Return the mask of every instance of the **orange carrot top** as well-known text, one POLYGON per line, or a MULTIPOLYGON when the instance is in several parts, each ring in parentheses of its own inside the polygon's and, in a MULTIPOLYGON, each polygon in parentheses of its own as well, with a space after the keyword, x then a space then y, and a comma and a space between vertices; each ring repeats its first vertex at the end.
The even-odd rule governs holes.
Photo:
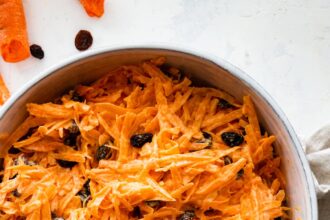
POLYGON ((104 13, 104 0, 80 0, 80 2, 83 6, 88 15, 92 17, 101 17, 104 13))
POLYGON ((0 46, 1 54, 3 58, 6 62, 17 62, 25 59, 29 57, 30 55, 27 33, 23 6, 21 0, 0 0, 0 46))

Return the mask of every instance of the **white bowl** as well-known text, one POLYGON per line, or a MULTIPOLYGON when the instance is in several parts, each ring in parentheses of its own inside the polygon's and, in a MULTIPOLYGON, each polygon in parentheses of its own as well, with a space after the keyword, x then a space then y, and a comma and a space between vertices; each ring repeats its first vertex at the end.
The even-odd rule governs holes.
POLYGON ((14 94, 0 110, 0 132, 12 132, 24 119, 27 115, 25 104, 31 102, 35 102, 40 103, 52 100, 77 84, 91 82, 99 78, 109 70, 124 64, 138 63, 147 59, 159 56, 165 56, 168 63, 178 67, 185 72, 190 74, 193 80, 197 84, 202 84, 223 89, 237 98, 241 101, 243 95, 248 94, 251 96, 255 104, 262 123, 269 132, 277 136, 276 146, 277 150, 282 158, 282 168, 287 180, 287 196, 289 205, 292 209, 292 219, 314 220, 318 219, 316 194, 314 188, 312 174, 300 143, 292 127, 283 113, 266 91, 252 79, 239 69, 221 59, 213 57, 211 58, 184 50, 175 48, 168 48, 164 49, 155 47, 135 47, 131 48, 119 48, 105 49, 83 53, 78 56, 69 59, 49 69, 29 82, 18 92, 14 94))

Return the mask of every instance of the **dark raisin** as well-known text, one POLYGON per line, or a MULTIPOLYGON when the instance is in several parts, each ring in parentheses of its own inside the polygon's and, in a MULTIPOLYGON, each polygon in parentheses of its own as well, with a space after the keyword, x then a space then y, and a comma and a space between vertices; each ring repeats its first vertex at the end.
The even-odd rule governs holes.
POLYGON ((29 128, 29 129, 26 134, 22 136, 22 137, 17 140, 20 141, 21 141, 26 139, 30 137, 37 131, 38 127, 38 126, 34 127, 29 128))
POLYGON ((139 219, 143 217, 140 209, 138 206, 135 206, 132 212, 132 217, 137 218, 139 219))
POLYGON ((225 156, 224 159, 224 164, 227 165, 231 164, 232 162, 232 161, 231 157, 227 156, 225 156))
POLYGON ((184 74, 181 71, 177 73, 173 73, 171 70, 171 67, 165 64, 161 66, 160 69, 164 74, 173 80, 180 81, 184 78, 184 74))
POLYGON ((194 211, 192 210, 186 210, 181 216, 180 214, 179 220, 197 220, 200 218, 197 218, 194 211))
POLYGON ((158 209, 164 206, 165 204, 165 202, 158 200, 148 200, 150 201, 145 201, 145 203, 149 206, 154 209, 158 209))
POLYGON ((96 160, 99 161, 103 159, 108 159, 112 156, 112 152, 111 148, 105 145, 101 145, 103 146, 99 146, 96 152, 96 160))
POLYGON ((83 51, 88 49, 92 44, 93 42, 93 38, 90 32, 86 30, 80 30, 77 34, 75 38, 75 46, 79 51, 83 51))
POLYGON ((170 66, 165 64, 163 64, 163 65, 159 67, 162 73, 171 78, 172 76, 172 74, 170 72, 170 66))
POLYGON ((264 127, 260 124, 259 126, 260 128, 260 132, 262 136, 265 135, 266 131, 264 127))
POLYGON ((221 137, 223 141, 227 146, 231 147, 238 146, 243 143, 244 139, 245 138, 241 135, 237 133, 233 132, 225 132, 221 134, 221 137))
POLYGON ((32 56, 39 59, 43 59, 44 57, 44 53, 43 49, 38 45, 34 44, 30 46, 30 51, 32 56))
POLYGON ((140 134, 136 134, 134 135, 130 138, 130 142, 133 147, 141 148, 145 143, 150 142, 148 143, 152 142, 152 140, 153 134, 151 133, 144 133, 140 134))
POLYGON ((11 192, 13 196, 17 197, 17 198, 21 196, 21 192, 20 194, 16 188, 15 190, 14 190, 11 192))
POLYGON ((90 200, 91 196, 90 188, 89 183, 90 183, 90 179, 88 179, 84 184, 82 188, 77 194, 80 198, 82 203, 82 207, 86 207, 88 201, 90 200))
POLYGON ((206 139, 211 139, 212 141, 212 137, 211 134, 210 134, 207 132, 201 132, 203 133, 203 137, 206 139))
POLYGON ((142 92, 144 90, 145 86, 144 84, 139 84, 139 86, 142 92))
POLYGON ((72 121, 72 123, 71 127, 68 128, 69 132, 73 134, 80 134, 80 131, 78 126, 75 121, 72 121))
POLYGON ((207 143, 207 147, 205 148, 211 148, 212 146, 212 142, 213 138, 212 138, 211 134, 207 133, 209 132, 204 132, 203 130, 202 134, 203 132, 203 139, 198 140, 197 143, 207 143))
POLYGON ((216 210, 211 208, 207 210, 204 212, 205 217, 206 216, 222 215, 220 214, 222 213, 218 210, 216 210))
POLYGON ((245 128, 241 128, 240 131, 241 129, 241 133, 244 137, 246 135, 246 131, 245 128))
POLYGON ((74 167, 77 163, 78 162, 70 161, 62 160, 58 159, 57 162, 61 167, 66 168, 70 168, 74 167))
POLYGON ((80 132, 79 128, 75 122, 73 120, 71 127, 67 128, 69 129, 64 129, 64 132, 63 143, 66 145, 73 147, 77 146, 77 138, 80 134, 80 132))
POLYGON ((59 217, 53 212, 51 212, 51 219, 54 220, 64 220, 64 218, 60 217, 59 217))
POLYGON ((281 217, 278 217, 274 218, 274 220, 282 220, 282 218, 281 217))
POLYGON ((13 146, 11 146, 8 151, 9 154, 18 154, 22 151, 20 149, 16 148, 13 146))
POLYGON ((242 169, 238 171, 237 175, 237 179, 241 178, 244 174, 244 169, 242 169))
POLYGON ((225 99, 219 98, 218 107, 221 109, 226 109, 234 107, 233 105, 232 105, 227 101, 225 99))
POLYGON ((74 91, 72 94, 71 100, 73 101, 80 102, 84 102, 85 100, 85 98, 84 97, 79 95, 78 93, 74 91))
POLYGON ((77 140, 77 135, 69 133, 69 134, 65 136, 63 142, 65 145, 73 147, 76 146, 77 140))

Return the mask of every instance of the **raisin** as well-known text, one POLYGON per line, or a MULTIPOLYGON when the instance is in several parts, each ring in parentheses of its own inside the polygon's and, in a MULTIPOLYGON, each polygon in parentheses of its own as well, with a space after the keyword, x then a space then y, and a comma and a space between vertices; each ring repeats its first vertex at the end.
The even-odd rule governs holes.
POLYGON ((141 148, 145 143, 150 142, 148 143, 152 142, 153 134, 151 133, 143 133, 141 134, 137 134, 133 135, 130 139, 130 142, 133 147, 141 148))
POLYGON ((79 95, 75 90, 72 94, 71 99, 73 101, 80 102, 84 102, 85 100, 85 98, 84 97, 79 95))
POLYGON ((139 219, 143 217, 140 209, 137 205, 136 208, 135 206, 132 212, 132 217, 137 218, 139 219))
POLYGON ((21 141, 26 139, 30 137, 37 131, 38 127, 38 126, 34 127, 29 128, 29 129, 26 134, 19 138, 18 141, 21 141))
POLYGON ((144 90, 145 86, 144 84, 139 84, 139 86, 142 92, 144 90))
POLYGON ((80 131, 78 126, 75 121, 72 121, 72 123, 71 127, 68 128, 69 132, 73 134, 80 134, 80 131))
POLYGON ((241 135, 237 133, 233 132, 225 132, 221 134, 221 137, 223 141, 227 146, 231 147, 238 146, 243 143, 244 139, 245 138, 241 135))
POLYGON ((222 213, 218 210, 216 210, 211 208, 207 210, 204 212, 205 217, 206 216, 222 215, 220 214, 222 213))
POLYGON ((172 76, 172 74, 170 72, 170 66, 169 66, 165 64, 159 67, 162 73, 171 78, 172 76))
POLYGON ((264 136, 266 132, 266 130, 260 123, 259 128, 260 126, 260 132, 262 136, 264 136))
POLYGON ((43 59, 44 57, 44 53, 43 49, 38 45, 34 44, 30 46, 30 51, 32 56, 39 59, 43 59))
POLYGON ((197 220, 200 218, 197 218, 194 211, 192 210, 186 210, 181 216, 180 214, 179 220, 197 220))
POLYGON ((165 202, 158 200, 148 200, 150 201, 145 201, 145 203, 149 206, 154 209, 158 209, 165 205, 165 202))
POLYGON ((226 109, 234 107, 233 105, 232 105, 227 101, 225 99, 219 98, 218 107, 221 109, 226 109))
POLYGON ((53 212, 51 212, 51 219, 54 220, 64 220, 64 218, 60 217, 59 217, 53 212))
POLYGON ((171 68, 173 68, 169 66, 165 64, 161 66, 160 69, 164 74, 173 80, 180 81, 184 78, 184 74, 180 71, 177 71, 176 68, 174 72, 171 68))
POLYGON ((240 131, 241 129, 241 133, 244 137, 246 135, 246 131, 245 128, 241 128, 240 131))
POLYGON ((274 218, 274 220, 282 220, 282 218, 281 217, 278 217, 274 218))
POLYGON ((227 165, 231 164, 232 162, 232 161, 231 157, 227 156, 225 156, 224 159, 224 164, 227 165))
POLYGON ((244 169, 242 169, 238 171, 237 175, 237 179, 241 178, 244 174, 244 169))
POLYGON ((202 134, 203 132, 203 139, 198 140, 197 143, 206 143, 208 144, 206 148, 211 148, 212 146, 212 142, 213 138, 212 138, 211 134, 207 133, 209 132, 204 132, 203 130, 202 134))
POLYGON ((101 145, 103 146, 99 146, 96 152, 96 160, 99 161, 103 159, 108 159, 112 156, 112 152, 111 148, 105 145, 101 145))
POLYGON ((86 207, 88 201, 90 200, 91 196, 90 188, 89 183, 90 183, 90 179, 88 179, 84 184, 82 188, 76 195, 80 197, 82 204, 83 207, 86 207))
POLYGON ((57 162, 61 167, 66 168, 70 168, 74 167, 77 163, 78 162, 70 161, 62 160, 58 159, 57 162))
POLYGON ((88 49, 92 44, 93 42, 93 38, 90 32, 86 30, 80 30, 77 34, 75 38, 75 46, 79 51, 83 51, 88 49))
POLYGON ((13 196, 17 197, 17 198, 21 196, 21 192, 20 194, 16 188, 15 190, 14 190, 11 192, 13 196))
POLYGON ((11 146, 8 151, 9 154, 18 154, 22 151, 20 149, 16 148, 13 146, 11 146))
POLYGON ((73 147, 76 146, 77 135, 69 133, 69 134, 65 136, 63 142, 65 145, 73 147))
POLYGON ((64 130, 64 134, 63 141, 64 144, 72 147, 76 147, 77 145, 77 138, 80 134, 79 128, 75 122, 73 120, 71 127, 68 127, 70 128, 64 130))
MULTIPOLYGON (((4 170, 4 158, 0 158, 0 171, 4 170)), ((0 183, 1 183, 3 179, 3 175, 0 175, 0 183)))

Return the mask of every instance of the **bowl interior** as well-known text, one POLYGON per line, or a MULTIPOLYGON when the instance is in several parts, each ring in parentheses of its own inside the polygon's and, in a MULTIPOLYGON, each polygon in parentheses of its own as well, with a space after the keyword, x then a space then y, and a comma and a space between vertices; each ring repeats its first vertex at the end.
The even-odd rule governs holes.
POLYGON ((303 164, 304 158, 297 153, 297 148, 301 148, 299 144, 293 140, 292 134, 283 121, 283 117, 269 101, 257 88, 253 81, 246 81, 246 75, 223 61, 219 63, 222 67, 204 58, 186 53, 172 50, 160 49, 137 48, 135 49, 129 49, 115 50, 101 53, 69 63, 56 69, 50 74, 46 74, 34 84, 32 82, 29 89, 18 96, 16 100, 12 100, 14 103, 2 112, 0 122, 0 133, 10 133, 22 122, 27 115, 25 104, 31 102, 40 103, 50 101, 59 96, 76 85, 82 83, 88 83, 93 81, 105 74, 110 70, 124 64, 134 64, 152 58, 159 56, 165 56, 168 63, 179 68, 191 76, 195 84, 200 85, 207 85, 224 90, 241 100, 244 95, 248 94, 252 97, 263 125, 269 132, 277 136, 276 148, 282 158, 282 168, 287 180, 287 196, 290 208, 292 207, 292 215, 293 219, 301 218, 302 219, 315 219, 315 205, 312 199, 314 192, 309 191, 311 187, 307 180, 311 174, 309 170, 303 164))

